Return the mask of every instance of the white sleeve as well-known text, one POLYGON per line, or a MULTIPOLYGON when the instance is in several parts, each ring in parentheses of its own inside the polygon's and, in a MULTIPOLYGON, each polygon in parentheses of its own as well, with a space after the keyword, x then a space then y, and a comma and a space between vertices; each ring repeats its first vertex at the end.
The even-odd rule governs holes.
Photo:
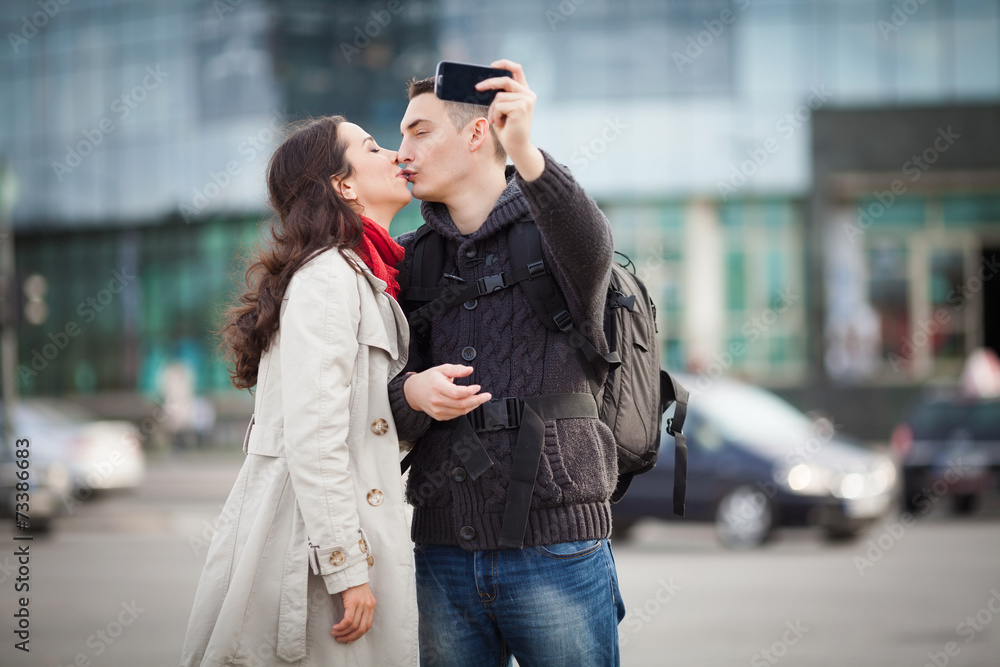
POLYGON ((340 257, 323 257, 309 263, 293 275, 286 292, 287 301, 279 326, 285 452, 292 485, 310 542, 310 562, 315 573, 322 575, 329 593, 335 593, 368 581, 367 546, 360 528, 347 441, 350 422, 350 401, 352 376, 359 348, 357 333, 360 320, 360 298, 353 270, 340 257))

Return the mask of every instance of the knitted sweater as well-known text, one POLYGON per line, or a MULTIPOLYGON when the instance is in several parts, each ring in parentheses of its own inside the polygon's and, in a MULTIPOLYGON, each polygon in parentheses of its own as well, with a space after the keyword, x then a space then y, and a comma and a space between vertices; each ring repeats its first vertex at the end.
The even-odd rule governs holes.
MULTIPOLYGON (((389 396, 399 437, 416 447, 407 484, 406 499, 414 507, 411 537, 417 543, 458 545, 469 550, 497 549, 517 428, 478 434, 495 465, 474 480, 467 475, 451 445, 453 421, 439 422, 409 407, 402 388, 408 373, 445 363, 472 365, 475 371, 456 383, 480 385, 495 398, 591 391, 585 372, 565 333, 546 330, 520 288, 515 286, 445 310, 430 319, 427 351, 422 356, 413 344, 407 367, 389 383, 389 396)), ((534 219, 540 232, 544 259, 565 297, 574 322, 602 354, 608 350, 603 331, 603 310, 613 254, 612 232, 605 216, 568 172, 543 152, 546 167, 539 178, 527 183, 508 166, 507 185, 482 227, 466 237, 457 230, 444 204, 422 202, 421 211, 426 223, 445 238, 444 266, 440 286, 453 286, 512 269, 507 240, 508 227, 517 220, 534 219)), ((616 447, 611 430, 597 418, 545 420, 545 435, 524 542, 526 546, 608 537, 611 526, 610 498, 617 479, 616 447)), ((398 237, 406 252, 397 277, 402 289, 410 284, 414 232, 398 237)))

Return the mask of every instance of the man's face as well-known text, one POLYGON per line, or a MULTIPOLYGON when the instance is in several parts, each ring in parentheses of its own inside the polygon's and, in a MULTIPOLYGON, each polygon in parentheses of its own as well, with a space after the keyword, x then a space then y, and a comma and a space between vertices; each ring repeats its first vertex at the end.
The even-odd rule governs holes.
POLYGON ((415 97, 410 101, 400 125, 402 138, 397 160, 406 163, 405 169, 412 187, 412 195, 421 200, 445 202, 455 187, 456 183, 471 165, 470 152, 464 131, 457 131, 448 115, 446 103, 440 100, 434 94, 426 93, 415 97))

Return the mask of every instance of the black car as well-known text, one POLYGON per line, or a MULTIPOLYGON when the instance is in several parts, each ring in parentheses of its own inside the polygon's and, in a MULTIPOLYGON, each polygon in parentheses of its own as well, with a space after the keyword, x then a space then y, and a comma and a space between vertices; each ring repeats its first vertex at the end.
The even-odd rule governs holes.
POLYGON ((896 466, 890 458, 836 433, 830 420, 811 418, 772 393, 737 381, 678 375, 678 379, 692 392, 685 429, 689 452, 686 516, 681 519, 672 515, 673 439, 664 432, 659 462, 653 470, 635 478, 625 498, 613 507, 613 532, 618 537, 624 536, 636 521, 645 517, 715 523, 721 543, 732 548, 752 548, 766 541, 779 526, 820 526, 831 539, 852 539, 890 511, 894 501, 896 466))
POLYGON ((976 508, 983 493, 996 487, 1000 472, 1000 398, 964 397, 960 395, 938 395, 924 398, 911 408, 892 434, 892 445, 901 463, 904 507, 909 511, 923 513, 943 499, 948 498, 956 514, 969 514, 976 508))

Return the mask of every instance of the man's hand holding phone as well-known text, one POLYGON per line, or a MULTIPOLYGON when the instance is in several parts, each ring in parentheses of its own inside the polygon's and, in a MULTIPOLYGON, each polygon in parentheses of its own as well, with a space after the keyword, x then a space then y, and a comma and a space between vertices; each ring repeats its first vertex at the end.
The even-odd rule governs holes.
POLYGON ((509 70, 513 77, 495 77, 481 81, 475 86, 478 91, 497 90, 496 95, 489 108, 488 120, 495 130, 500 142, 520 175, 526 181, 532 181, 539 177, 544 169, 544 155, 531 143, 530 134, 533 111, 537 95, 529 88, 521 64, 504 59, 490 63, 490 67, 509 70))

